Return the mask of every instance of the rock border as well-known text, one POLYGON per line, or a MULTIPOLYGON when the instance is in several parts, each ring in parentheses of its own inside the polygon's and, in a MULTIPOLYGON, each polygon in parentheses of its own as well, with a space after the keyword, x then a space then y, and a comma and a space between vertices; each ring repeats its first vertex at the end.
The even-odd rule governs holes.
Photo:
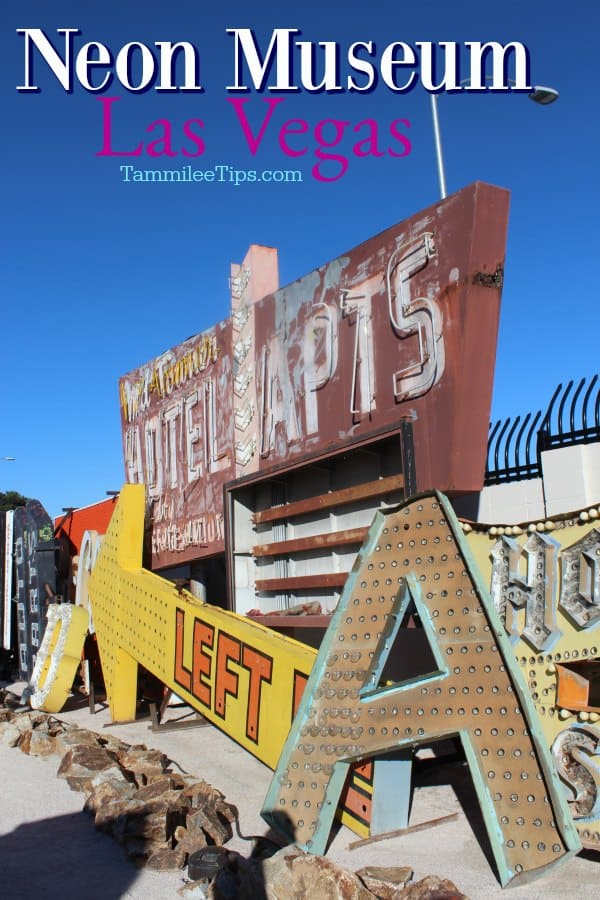
POLYGON ((65 779, 71 789, 85 794, 83 810, 94 817, 96 829, 112 836, 135 864, 159 871, 183 870, 191 856, 201 863, 203 852, 214 861, 218 854, 217 872, 184 885, 178 892, 189 900, 253 900, 260 896, 273 900, 326 897, 333 900, 468 900, 451 881, 431 875, 413 884, 411 867, 364 867, 353 874, 325 857, 308 854, 293 845, 279 849, 267 839, 257 838, 252 854, 247 858, 231 850, 217 854, 209 848, 223 848, 233 835, 234 826, 240 836, 237 808, 226 800, 224 795, 204 780, 174 771, 168 756, 143 744, 131 745, 111 735, 98 734, 41 711, 24 709, 19 698, 4 688, 0 692, 0 742, 32 756, 60 756, 57 775, 65 779))

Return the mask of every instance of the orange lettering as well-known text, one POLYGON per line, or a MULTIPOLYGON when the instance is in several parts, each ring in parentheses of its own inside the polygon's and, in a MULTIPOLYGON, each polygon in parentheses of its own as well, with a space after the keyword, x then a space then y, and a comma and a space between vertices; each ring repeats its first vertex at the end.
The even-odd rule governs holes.
POLYGON ((262 685, 263 681, 271 682, 273 663, 273 659, 247 646, 243 647, 242 665, 249 670, 250 674, 246 727, 246 736, 258 744, 258 732, 260 712, 260 702, 262 685))
POLYGON ((212 658, 204 652, 204 648, 212 649, 214 640, 214 627, 208 625, 197 619, 194 622, 193 643, 193 663, 192 670, 193 674, 192 687, 192 692, 199 701, 210 709, 211 703, 211 685, 202 681, 202 676, 210 680, 212 658))
POLYGON ((308 676, 296 670, 294 672, 293 695, 293 704, 291 721, 293 721, 297 711, 308 680, 308 676))
POLYGON ((241 652, 241 643, 222 632, 218 635, 217 652, 215 696, 215 713, 224 719, 226 715, 226 694, 238 698, 238 675, 232 672, 228 667, 229 659, 239 663, 241 652))

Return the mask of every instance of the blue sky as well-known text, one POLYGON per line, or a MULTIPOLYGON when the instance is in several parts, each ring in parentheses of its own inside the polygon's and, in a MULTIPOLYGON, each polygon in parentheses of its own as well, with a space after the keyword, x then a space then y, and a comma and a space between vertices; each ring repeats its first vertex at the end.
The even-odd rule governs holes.
MULTIPOLYGON (((351 159, 346 175, 330 184, 312 178, 315 144, 304 157, 286 159, 269 129, 255 158, 251 157, 225 91, 233 76, 233 46, 225 29, 252 27, 262 42, 275 27, 299 27, 305 41, 337 40, 344 50, 351 42, 373 40, 380 48, 393 41, 522 41, 530 49, 532 81, 557 87, 561 99, 547 109, 531 103, 525 95, 460 94, 440 96, 439 104, 449 193, 479 179, 511 189, 511 216, 492 417, 498 417, 544 407, 557 382, 592 374, 597 370, 598 147, 600 134, 592 83, 598 76, 596 37, 600 24, 600 7, 589 0, 544 3, 543 12, 518 2, 422 2, 418 10, 393 2, 246 3, 156 2, 32 2, 3 0, 1 58, 4 119, 2 249, 2 320, 0 454, 17 457, 14 462, 0 462, 0 490, 15 489, 41 500, 51 514, 99 500, 124 481, 117 386, 119 376, 228 315, 228 264, 241 261, 250 242, 277 246, 282 286, 439 198, 428 94, 420 87, 399 95, 380 85, 369 94, 288 94, 273 115, 276 126, 288 118, 305 118, 312 130, 322 118, 376 119, 384 138, 392 119, 409 119, 412 151, 404 158, 351 159), (68 95, 42 62, 36 70, 39 93, 16 92, 23 79, 23 41, 16 28, 43 28, 52 39, 64 27, 80 28, 76 49, 85 41, 101 41, 115 52, 128 41, 190 40, 200 48, 202 93, 131 94, 117 84, 101 96, 78 86, 68 95), (171 121, 178 146, 184 120, 202 119, 205 150, 200 159, 147 160, 138 165, 230 165, 236 168, 299 168, 304 176, 303 184, 135 184, 122 182, 118 165, 137 161, 96 156, 102 145, 102 96, 121 96, 113 106, 114 149, 126 150, 150 139, 144 129, 159 117, 171 121)), ((253 91, 247 109, 256 128, 264 100, 253 91)))

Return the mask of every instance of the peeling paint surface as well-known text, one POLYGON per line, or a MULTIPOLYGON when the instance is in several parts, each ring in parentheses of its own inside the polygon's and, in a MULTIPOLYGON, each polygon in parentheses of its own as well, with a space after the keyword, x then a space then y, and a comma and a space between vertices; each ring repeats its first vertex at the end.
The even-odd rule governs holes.
POLYGON ((458 493, 482 489, 500 304, 501 285, 491 276, 504 266, 509 192, 478 183, 394 226, 284 288, 260 292, 276 283, 276 262, 266 248, 252 247, 242 265, 232 268, 232 317, 121 378, 120 386, 126 480, 148 485, 152 530, 152 564, 155 568, 224 551, 223 486, 251 473, 265 474, 400 430, 403 419, 413 423, 417 487, 458 493))

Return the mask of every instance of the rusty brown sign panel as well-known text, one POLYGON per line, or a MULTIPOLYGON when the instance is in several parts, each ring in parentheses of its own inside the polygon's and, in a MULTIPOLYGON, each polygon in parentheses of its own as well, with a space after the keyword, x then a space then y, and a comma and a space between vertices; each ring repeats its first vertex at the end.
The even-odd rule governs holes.
POLYGON ((231 321, 226 321, 170 350, 120 380, 120 394, 126 476, 128 483, 146 483, 152 529, 151 534, 152 565, 156 568, 224 550, 222 487, 235 475, 231 439, 233 410, 231 385, 232 379, 231 321))
POLYGON ((232 268, 231 289, 232 315, 225 323, 188 341, 121 379, 120 388, 127 481, 147 483, 153 507, 152 564, 154 568, 212 554, 223 549, 222 487, 225 482, 278 469, 398 430, 403 419, 412 421, 418 488, 435 488, 449 492, 475 491, 482 488, 496 346, 508 210, 508 192, 479 182, 395 226, 282 289, 277 289, 275 251, 253 246, 242 264, 232 268))
POLYGON ((508 192, 479 183, 395 226, 289 286, 258 302, 255 309, 260 418, 260 469, 265 469, 313 453, 332 451, 379 431, 394 429, 403 417, 413 420, 418 487, 457 491, 481 490, 495 356, 508 207, 508 192))

